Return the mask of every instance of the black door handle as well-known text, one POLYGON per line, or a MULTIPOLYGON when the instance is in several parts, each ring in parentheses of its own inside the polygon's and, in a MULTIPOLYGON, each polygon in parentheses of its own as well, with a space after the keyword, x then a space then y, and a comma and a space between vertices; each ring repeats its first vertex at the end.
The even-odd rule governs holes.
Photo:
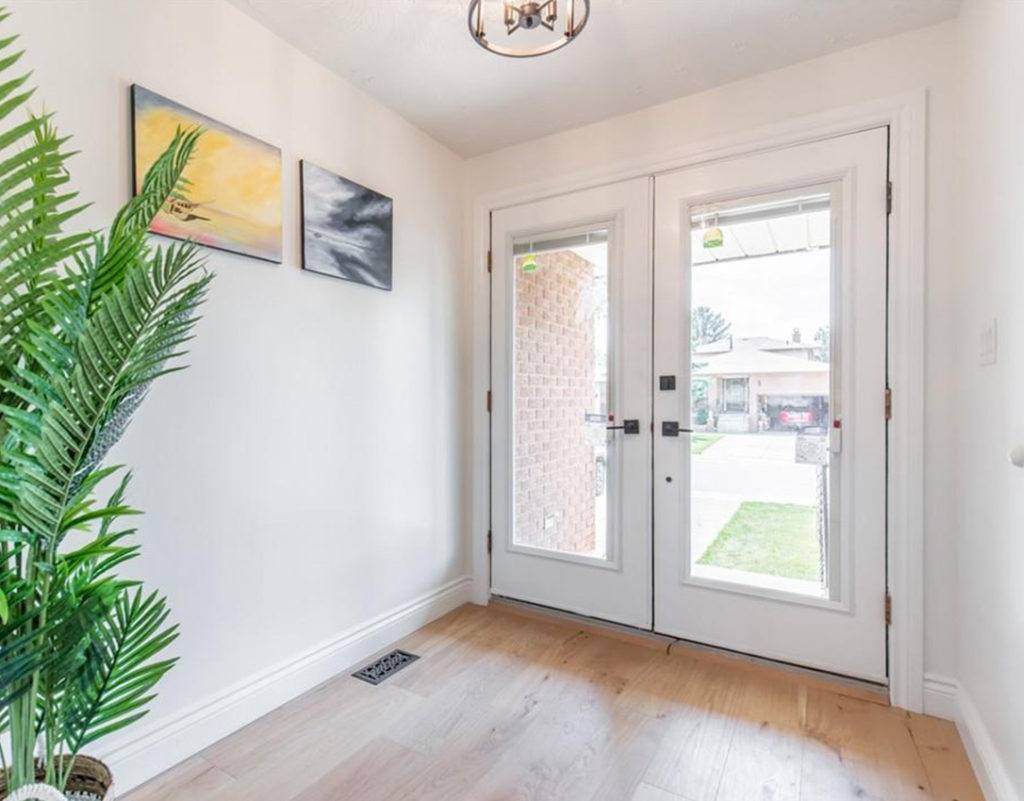
POLYGON ((622 430, 624 434, 639 434, 639 420, 633 419, 624 419, 622 425, 612 426, 606 426, 606 430, 622 430))
POLYGON ((662 421, 662 436, 669 437, 678 437, 680 433, 693 433, 693 429, 684 428, 680 428, 678 421, 662 421))

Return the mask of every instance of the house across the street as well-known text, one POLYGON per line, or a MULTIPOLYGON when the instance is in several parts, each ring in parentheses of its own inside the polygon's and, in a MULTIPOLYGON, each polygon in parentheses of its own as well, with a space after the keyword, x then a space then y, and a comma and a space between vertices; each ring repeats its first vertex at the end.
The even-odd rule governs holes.
POLYGON ((819 343, 806 343, 764 337, 728 338, 698 346, 694 350, 694 382, 704 383, 694 402, 694 421, 697 426, 709 431, 732 432, 754 432, 768 430, 798 430, 828 426, 829 364, 815 358, 820 349, 819 343))

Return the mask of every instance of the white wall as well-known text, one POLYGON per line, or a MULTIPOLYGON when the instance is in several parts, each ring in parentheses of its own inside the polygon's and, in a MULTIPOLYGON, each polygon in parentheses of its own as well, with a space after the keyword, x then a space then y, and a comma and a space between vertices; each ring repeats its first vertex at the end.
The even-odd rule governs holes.
MULTIPOLYGON (((129 746, 148 735, 151 748, 128 761, 119 776, 122 787, 185 755, 198 742, 252 716, 378 641, 340 649, 335 638, 464 576, 461 364, 462 160, 417 129, 292 48, 226 2, 198 1, 12 2, 13 15, 3 29, 19 32, 39 89, 39 106, 58 111, 58 124, 82 152, 71 164, 76 185, 95 205, 79 224, 99 227, 127 199, 129 186, 129 85, 134 81, 283 148, 284 265, 276 265, 211 251, 208 264, 217 274, 192 353, 192 369, 158 383, 113 459, 132 465, 136 475, 130 500, 148 513, 141 523, 144 552, 137 572, 167 593, 182 634, 174 650, 184 658, 164 681, 152 715, 124 739, 129 746), (395 198, 395 290, 390 294, 299 270, 297 167, 301 157, 379 190, 395 198), (325 643, 328 660, 311 673, 294 664, 253 697, 246 681, 325 643), (209 718, 201 706, 218 697, 220 718, 209 718)), ((462 587, 443 602, 469 596, 462 587)))
POLYGON ((968 0, 960 16, 963 41, 963 134, 960 164, 958 243, 958 348, 955 352, 960 392, 957 465, 960 496, 958 565, 961 627, 957 655, 964 729, 973 741, 978 772, 987 774, 989 801, 1024 799, 1024 486, 1024 470, 1011 466, 1006 455, 1013 444, 1024 443, 1024 320, 1020 315, 1024 300, 1024 3, 1008 0, 968 0), (978 342, 984 321, 997 318, 998 359, 995 365, 980 366, 978 342))
POLYGON ((949 355, 959 344, 949 322, 954 308, 955 222, 953 166, 956 162, 957 84, 956 59, 958 32, 956 20, 878 41, 626 115, 475 158, 469 162, 468 198, 576 174, 608 164, 638 162, 643 158, 798 117, 860 103, 923 87, 928 89, 928 154, 926 330, 925 492, 926 584, 925 670, 938 676, 953 676, 955 667, 955 503, 956 469, 951 453, 956 440, 953 430, 958 423, 952 390, 958 375, 949 355))

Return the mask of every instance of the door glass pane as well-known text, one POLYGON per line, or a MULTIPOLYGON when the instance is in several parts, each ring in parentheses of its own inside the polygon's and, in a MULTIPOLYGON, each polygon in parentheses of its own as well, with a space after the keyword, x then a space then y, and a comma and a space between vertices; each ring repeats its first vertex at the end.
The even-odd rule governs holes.
POLYGON ((690 573, 694 576, 827 598, 831 492, 829 439, 832 350, 831 210, 828 190, 762 198, 692 210, 691 245, 691 470, 690 573))
POLYGON ((609 300, 607 230, 601 229, 537 241, 519 240, 514 245, 515 322, 514 429, 514 544, 582 556, 607 559, 610 482, 609 447, 609 300))

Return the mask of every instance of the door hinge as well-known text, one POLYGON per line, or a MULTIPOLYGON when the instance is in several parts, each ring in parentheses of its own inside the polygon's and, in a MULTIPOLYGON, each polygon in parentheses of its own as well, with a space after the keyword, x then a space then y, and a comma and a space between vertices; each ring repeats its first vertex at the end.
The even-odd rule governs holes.
POLYGON ((886 192, 886 214, 891 216, 893 207, 893 185, 892 181, 887 181, 886 192))
POLYGON ((892 419, 892 390, 888 386, 885 390, 884 401, 885 420, 888 421, 892 419))
POLYGON ((488 273, 492 272, 492 264, 493 266, 492 257, 492 251, 488 249, 487 258, 487 271, 488 273))
POLYGON ((492 553, 492 531, 488 529, 486 543, 487 541, 487 553, 490 554, 492 553))
POLYGON ((492 394, 491 390, 487 390, 486 395, 486 409, 487 413, 491 413, 492 407, 492 394))
POLYGON ((885 599, 885 623, 888 627, 892 625, 892 598, 890 594, 886 592, 885 599))

